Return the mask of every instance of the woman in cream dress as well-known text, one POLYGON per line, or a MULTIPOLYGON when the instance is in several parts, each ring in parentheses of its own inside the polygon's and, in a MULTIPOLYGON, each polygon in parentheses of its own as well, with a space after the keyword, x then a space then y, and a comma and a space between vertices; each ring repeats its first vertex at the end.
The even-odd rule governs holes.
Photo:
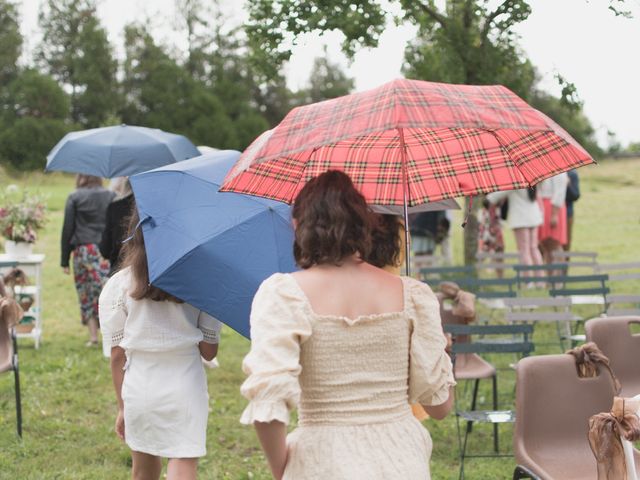
POLYGON ((414 480, 428 478, 432 443, 428 431, 413 417, 409 403, 418 402, 436 419, 444 418, 452 407, 454 379, 440 320, 438 301, 428 286, 412 278, 400 278, 364 262, 371 247, 371 215, 363 198, 346 175, 336 171, 330 171, 310 181, 297 196, 293 212, 296 235, 294 253, 302 271, 292 274, 275 274, 263 283, 254 299, 251 316, 252 347, 242 366, 249 376, 240 389, 249 402, 241 418, 241 423, 254 424, 275 479, 359 480, 414 480), (298 406, 298 428, 286 437, 291 410, 298 406))

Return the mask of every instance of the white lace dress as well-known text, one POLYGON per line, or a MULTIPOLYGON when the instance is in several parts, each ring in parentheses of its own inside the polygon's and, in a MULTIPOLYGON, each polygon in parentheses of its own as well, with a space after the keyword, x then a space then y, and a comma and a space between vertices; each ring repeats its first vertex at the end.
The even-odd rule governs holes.
POLYGON ((125 441, 132 450, 169 458, 191 458, 204 456, 206 452, 206 431, 208 412, 208 396, 206 379, 198 346, 199 341, 214 344, 218 344, 221 325, 218 320, 188 304, 168 301, 134 300, 127 294, 131 284, 130 270, 126 268, 116 273, 109 279, 102 292, 99 303, 99 315, 103 338, 107 347, 120 346, 125 350, 127 358, 122 389, 125 425, 125 441))
POLYGON ((412 415, 409 403, 418 402, 425 405, 436 405, 447 401, 449 388, 454 384, 451 362, 445 351, 446 341, 441 328, 438 301, 428 286, 411 278, 404 278, 404 309, 400 312, 363 316, 355 319, 314 313, 297 281, 290 274, 275 274, 264 282, 255 297, 251 315, 252 346, 242 365, 248 376, 240 391, 250 401, 240 420, 245 424, 278 420, 288 424, 290 410, 299 407, 298 427, 287 438, 289 454, 284 480, 359 480, 422 480, 430 478, 429 465, 432 443, 428 432, 412 415))

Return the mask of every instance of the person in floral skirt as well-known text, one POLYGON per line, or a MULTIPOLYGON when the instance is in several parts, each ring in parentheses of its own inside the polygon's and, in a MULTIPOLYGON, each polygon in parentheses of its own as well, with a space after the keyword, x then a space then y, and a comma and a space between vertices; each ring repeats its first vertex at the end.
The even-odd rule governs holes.
MULTIPOLYGON (((483 202, 483 206, 478 215, 478 251, 485 253, 500 253, 504 252, 504 240, 498 205, 493 205, 485 198, 483 202)), ((503 269, 496 269, 496 274, 500 279, 503 275, 503 269)), ((501 263, 498 259, 495 263, 501 263)))
POLYGON ((88 327, 90 339, 86 346, 98 345, 98 300, 109 271, 109 262, 101 257, 98 247, 106 221, 106 209, 113 198, 114 193, 102 187, 102 180, 98 177, 80 174, 76 178, 76 190, 69 195, 66 202, 61 240, 61 266, 65 274, 70 274, 69 263, 72 256, 74 279, 80 305, 81 318, 82 324, 88 327))

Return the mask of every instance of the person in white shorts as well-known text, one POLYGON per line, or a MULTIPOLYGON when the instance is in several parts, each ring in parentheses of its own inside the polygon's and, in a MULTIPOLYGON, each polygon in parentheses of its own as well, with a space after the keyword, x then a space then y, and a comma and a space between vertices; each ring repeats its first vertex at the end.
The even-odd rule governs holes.
POLYGON ((161 457, 168 458, 167 479, 191 480, 196 478, 198 457, 206 455, 206 431, 208 412, 208 393, 206 377, 201 359, 212 360, 217 354, 221 324, 218 320, 186 303, 149 284, 145 249, 141 229, 135 229, 138 215, 135 209, 129 227, 135 230, 125 245, 121 269, 108 280, 101 294, 99 302, 99 316, 104 340, 111 351, 111 369, 118 407, 115 429, 117 434, 132 450, 132 477, 138 479, 159 479, 162 468, 161 457))

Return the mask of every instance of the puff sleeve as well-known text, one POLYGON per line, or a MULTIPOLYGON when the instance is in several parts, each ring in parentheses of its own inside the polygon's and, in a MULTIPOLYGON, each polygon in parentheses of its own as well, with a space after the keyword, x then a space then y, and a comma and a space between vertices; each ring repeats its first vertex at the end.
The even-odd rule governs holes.
POLYGON ((455 385, 451 360, 445 350, 446 340, 441 323, 439 302, 430 288, 425 284, 416 280, 409 279, 409 296, 412 331, 410 345, 409 384, 409 403, 418 403, 429 406, 442 404, 448 399, 450 386, 455 385))
POLYGON ((210 344, 218 344, 222 325, 220 321, 205 312, 201 311, 198 317, 198 327, 201 331, 203 335, 203 342, 210 344))
POLYGON ((243 413, 240 422, 244 424, 251 424, 255 422, 268 422, 276 420, 288 424, 290 411, 298 405, 300 394, 300 387, 298 377, 302 368, 300 364, 300 346, 311 334, 310 320, 303 310, 304 298, 292 283, 296 280, 285 274, 276 274, 263 282, 254 298, 251 311, 251 348, 243 363, 243 370, 248 376, 241 388, 242 395, 250 401, 243 413))
POLYGON ((125 300, 126 290, 124 272, 118 272, 107 281, 99 297, 99 322, 102 333, 104 350, 107 350, 120 344, 124 337, 124 329, 128 313, 125 300))

